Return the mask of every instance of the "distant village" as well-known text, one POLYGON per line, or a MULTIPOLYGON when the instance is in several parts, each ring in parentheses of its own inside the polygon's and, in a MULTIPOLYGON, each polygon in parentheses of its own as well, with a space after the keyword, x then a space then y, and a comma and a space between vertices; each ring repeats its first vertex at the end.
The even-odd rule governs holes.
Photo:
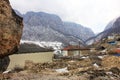
POLYGON ((103 40, 97 41, 91 45, 83 47, 76 45, 78 46, 73 45, 75 46, 71 45, 66 47, 61 50, 61 53, 57 54, 59 56, 68 58, 66 57, 75 57, 73 58, 77 57, 75 58, 79 57, 79 58, 84 56, 95 55, 119 55, 120 53, 120 34, 112 34, 112 35, 102 39, 103 40))

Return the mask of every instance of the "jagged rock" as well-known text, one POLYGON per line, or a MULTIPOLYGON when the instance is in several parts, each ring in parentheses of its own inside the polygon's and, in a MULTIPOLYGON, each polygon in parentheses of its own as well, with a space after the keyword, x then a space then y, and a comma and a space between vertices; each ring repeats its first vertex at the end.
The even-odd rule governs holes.
POLYGON ((11 8, 9 0, 1 0, 0 3, 0 58, 2 58, 10 54, 12 54, 16 52, 19 46, 20 38, 21 40, 22 31, 23 27, 22 18, 17 15, 16 14, 12 8, 11 8))

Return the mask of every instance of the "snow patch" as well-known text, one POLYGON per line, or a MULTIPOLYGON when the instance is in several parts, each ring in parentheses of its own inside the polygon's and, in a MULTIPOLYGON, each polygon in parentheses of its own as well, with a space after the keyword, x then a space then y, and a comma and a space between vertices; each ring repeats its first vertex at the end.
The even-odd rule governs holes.
POLYGON ((64 48, 62 46, 64 45, 60 42, 55 41, 57 42, 50 42, 40 41, 42 42, 36 41, 30 41, 26 40, 22 40, 21 39, 20 44, 28 43, 26 44, 34 44, 44 48, 50 48, 54 49, 54 53, 57 54, 61 53, 61 49, 64 48))
POLYGON ((67 67, 59 69, 55 69, 56 72, 60 73, 64 73, 69 72, 67 69, 67 67))
POLYGON ((99 66, 95 63, 92 65, 97 68, 99 68, 99 66))

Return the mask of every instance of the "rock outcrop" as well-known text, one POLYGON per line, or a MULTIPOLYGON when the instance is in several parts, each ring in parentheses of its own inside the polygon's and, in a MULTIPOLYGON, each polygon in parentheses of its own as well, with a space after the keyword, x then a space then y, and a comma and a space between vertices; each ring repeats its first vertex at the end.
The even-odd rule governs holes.
POLYGON ((18 50, 19 44, 21 37, 22 33, 23 25, 22 21, 23 19, 17 15, 16 14, 12 8, 11 8, 9 0, 1 0, 0 3, 0 57, 1 59, 4 58, 4 57, 14 53, 18 50))

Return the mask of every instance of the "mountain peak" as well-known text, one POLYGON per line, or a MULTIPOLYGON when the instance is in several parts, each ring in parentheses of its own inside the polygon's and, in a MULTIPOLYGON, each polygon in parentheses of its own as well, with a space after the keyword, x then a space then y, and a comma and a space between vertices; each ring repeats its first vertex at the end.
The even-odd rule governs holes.
POLYGON ((58 16, 54 14, 51 14, 43 12, 36 12, 30 11, 23 15, 24 21, 24 27, 25 25, 22 38, 24 40, 41 41, 48 41, 52 42, 56 41, 61 42, 65 44, 69 44, 71 42, 79 43, 80 40, 82 44, 83 43, 84 43, 83 41, 90 37, 94 36, 94 33, 90 29, 83 26, 79 24, 77 24, 73 22, 66 22, 62 21, 62 19, 58 16))

